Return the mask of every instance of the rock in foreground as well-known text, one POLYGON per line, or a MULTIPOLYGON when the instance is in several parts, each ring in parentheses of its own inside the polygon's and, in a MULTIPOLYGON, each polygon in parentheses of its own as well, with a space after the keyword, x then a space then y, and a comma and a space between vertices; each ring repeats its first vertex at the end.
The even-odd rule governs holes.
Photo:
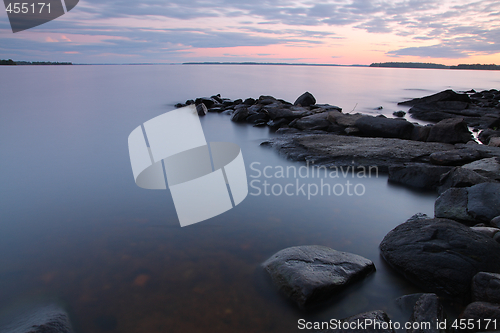
POLYGON ((401 224, 386 235, 380 246, 381 252, 385 260, 408 279, 421 287, 427 292, 433 292, 458 297, 463 297, 469 294, 471 280, 477 273, 482 271, 500 273, 500 244, 488 237, 474 231, 470 228, 452 220, 437 219, 418 219, 401 224))
POLYGON ((265 261, 262 265, 270 275, 274 283, 285 295, 298 304, 302 308, 325 301, 356 280, 360 280, 375 270, 375 266, 370 260, 354 254, 337 251, 327 247, 314 245, 310 246, 300 246, 288 248, 278 252, 265 261))

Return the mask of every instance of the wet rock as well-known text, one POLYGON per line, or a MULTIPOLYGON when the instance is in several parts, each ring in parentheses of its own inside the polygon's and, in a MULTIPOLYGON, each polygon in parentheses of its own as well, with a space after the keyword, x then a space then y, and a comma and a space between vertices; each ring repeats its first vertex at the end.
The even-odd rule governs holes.
POLYGON ((291 121, 290 119, 284 118, 276 118, 278 119, 270 120, 267 124, 268 126, 272 128, 277 128, 288 127, 288 125, 291 121))
POLYGON ((32 307, 32 306, 21 310, 16 313, 9 313, 6 318, 0 318, 0 332, 13 333, 69 333, 73 332, 68 314, 60 307, 54 304, 50 304, 32 307))
POLYGON ((196 110, 199 116, 205 116, 208 112, 207 108, 204 103, 199 103, 201 104, 196 105, 196 110))
POLYGON ((299 105, 304 107, 314 105, 316 102, 316 100, 312 94, 308 92, 305 92, 305 93, 298 97, 296 101, 295 100, 294 105, 299 105))
POLYGON ((439 186, 442 175, 450 171, 452 167, 442 166, 437 166, 421 163, 413 163, 409 164, 406 164, 402 166, 397 166, 389 167, 389 181, 402 184, 421 189, 435 190, 439 186))
POLYGON ((321 109, 325 112, 330 111, 337 111, 342 112, 342 108, 340 107, 328 104, 316 104, 313 106, 321 109))
POLYGON ((267 106, 263 108, 263 112, 267 113, 272 120, 278 119, 281 118, 287 118, 291 120, 294 119, 300 118, 311 114, 307 112, 295 111, 293 111, 289 109, 281 107, 273 106, 267 106))
POLYGON ((213 107, 216 103, 216 101, 212 100, 214 99, 204 97, 198 98, 195 100, 195 104, 198 106, 199 104, 203 104, 207 107, 205 108, 209 108, 213 107))
POLYGON ((420 286, 427 292, 431 292, 448 295, 459 298, 467 295, 470 288, 470 282, 474 275, 482 271, 500 273, 500 244, 489 238, 473 231, 468 227, 451 220, 434 218, 436 219, 420 219, 403 223, 388 233, 385 237, 380 246, 381 253, 386 261, 409 280, 420 286))
POLYGON ((257 101, 253 98, 248 98, 244 100, 243 103, 244 104, 248 106, 254 105, 256 102, 257 101))
POLYGON ((391 320, 385 312, 381 310, 377 310, 359 314, 345 319, 338 325, 342 327, 320 331, 317 333, 394 333, 394 330, 392 329, 391 320), (355 327, 358 326, 351 323, 363 323, 368 322, 373 323, 369 326, 355 327), (344 329, 342 325, 346 325, 344 329), (352 329, 346 327, 353 327, 352 329))
POLYGON ((471 163, 461 166, 465 169, 472 170, 484 176, 494 179, 500 178, 500 163, 498 158, 494 157, 495 158, 487 158, 475 161, 471 163))
POLYGON ((468 129, 467 125, 463 119, 464 118, 457 118, 453 119, 445 119, 439 122, 431 128, 427 141, 430 142, 458 143, 466 143, 473 139, 472 135, 468 129))
POLYGON ((312 246, 300 246, 288 248, 278 252, 265 261, 262 265, 270 275, 274 283, 285 295, 298 304, 302 308, 323 302, 330 298, 348 285, 363 278, 375 270, 375 266, 370 260, 354 254, 334 250, 327 247, 314 245, 312 246))
POLYGON ((479 141, 480 141, 484 144, 488 145, 491 138, 496 137, 500 137, 500 132, 499 130, 488 129, 481 131, 481 132, 478 136, 479 141))
POLYGON ((358 120, 364 116, 360 114, 345 114, 338 112, 329 112, 328 120, 339 125, 346 127, 354 127, 357 120, 358 120))
POLYGON ((332 124, 327 119, 328 113, 320 113, 313 115, 304 117, 296 120, 296 121, 292 126, 302 130, 325 130, 332 124))
POLYGON ((473 302, 467 306, 458 319, 463 319, 467 322, 470 318, 474 325, 474 329, 464 329, 460 332, 494 331, 498 329, 498 322, 500 322, 500 305, 496 304, 492 304, 487 302, 473 302), (492 324, 495 319, 496 321, 496 325, 492 324))
POLYGON ((406 114, 407 113, 401 110, 393 112, 393 115, 397 117, 404 117, 406 114))
POLYGON ((254 124, 260 123, 264 123, 265 125, 269 119, 267 114, 261 113, 256 113, 258 114, 253 114, 249 116, 246 118, 246 122, 254 124))
POLYGON ((490 138, 490 139, 488 143, 489 146, 496 147, 500 147, 500 137, 494 137, 490 138))
POLYGON ((468 188, 468 199, 467 208, 468 214, 478 221, 488 222, 492 219, 500 214, 500 183, 482 183, 468 188))
POLYGON ((239 107, 235 109, 231 116, 231 121, 238 122, 242 122, 246 121, 246 118, 251 115, 247 107, 239 107))
POLYGON ((414 126, 413 124, 405 120, 395 119, 391 119, 380 117, 365 116, 360 118, 355 122, 354 126, 358 128, 363 136, 376 137, 391 138, 410 139, 411 137, 414 126))
POLYGON ((416 302, 414 306, 412 315, 409 322, 416 323, 427 323, 431 325, 428 327, 421 327, 417 329, 413 328, 407 330, 408 333, 438 333, 443 331, 438 329, 437 323, 442 322, 446 319, 446 315, 442 305, 438 298, 436 294, 422 294, 416 302))
POLYGON ((481 158, 481 154, 477 150, 469 148, 464 148, 460 149, 455 149, 447 151, 437 152, 430 155, 430 160, 432 164, 439 165, 450 165, 454 166, 461 165, 477 160, 481 158))
POLYGON ((455 167, 450 171, 442 176, 438 189, 438 193, 442 194, 447 190, 453 187, 470 187, 474 185, 487 182, 491 182, 492 180, 486 177, 480 175, 472 170, 466 169, 459 167, 455 167))

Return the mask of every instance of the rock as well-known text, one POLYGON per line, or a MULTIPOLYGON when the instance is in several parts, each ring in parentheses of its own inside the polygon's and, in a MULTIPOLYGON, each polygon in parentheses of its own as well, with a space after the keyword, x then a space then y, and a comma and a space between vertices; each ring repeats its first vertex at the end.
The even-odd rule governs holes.
POLYGON ((409 139, 411 138, 414 125, 406 120, 392 119, 377 117, 365 116, 360 118, 355 122, 354 126, 358 128, 363 136, 376 137, 392 138, 409 139))
POLYGON ((448 295, 454 297, 466 297, 470 288, 470 280, 479 272, 484 271, 500 273, 500 244, 489 238, 473 231, 468 227, 451 220, 434 218, 436 219, 420 219, 403 223, 388 233, 380 245, 381 254, 387 262, 409 280, 418 285, 425 291, 448 295))
POLYGON ((419 141, 426 142, 430 132, 432 125, 425 126, 417 125, 414 124, 414 127, 410 139, 415 141, 419 141))
POLYGON ((494 147, 500 147, 500 137, 491 137, 489 141, 488 145, 494 147))
POLYGON ((479 141, 480 141, 484 144, 488 145, 491 138, 496 137, 500 137, 500 130, 487 129, 482 131, 481 132, 478 137, 479 141))
POLYGON ((444 91, 428 96, 420 98, 416 98, 408 101, 398 103, 398 105, 407 105, 411 106, 419 104, 425 104, 442 101, 456 101, 469 103, 471 102, 470 97, 466 94, 458 94, 452 90, 449 89, 444 91))
POLYGON ((214 106, 216 103, 216 101, 212 100, 214 99, 204 97, 198 98, 195 100, 195 104, 198 106, 200 104, 204 104, 206 108, 210 108, 214 106))
POLYGON ((469 304, 459 317, 459 320, 462 319, 466 322, 471 321, 474 325, 474 329, 465 329, 459 331, 461 332, 494 331, 499 328, 500 316, 500 305, 496 304, 492 304, 487 302, 474 302, 469 304), (486 328, 488 324, 488 330, 486 328))
POLYGON ((417 213, 415 214, 406 221, 407 222, 408 222, 421 219, 430 219, 432 218, 427 215, 428 214, 421 213, 417 213))
POLYGON ((397 117, 404 117, 406 114, 407 113, 401 110, 393 112, 393 115, 397 117))
POLYGON ((348 127, 344 129, 344 131, 346 134, 347 135, 359 135, 360 132, 358 128, 354 127, 348 127))
POLYGON ((389 181, 406 185, 417 188, 432 190, 436 189, 440 183, 441 176, 451 170, 451 167, 443 166, 435 166, 422 163, 412 163, 410 164, 406 164, 402 166, 397 166, 389 167, 389 181))
POLYGON ((199 103, 201 104, 196 105, 196 110, 199 116, 204 116, 206 115, 208 111, 207 108, 204 103, 199 103))
POLYGON ((339 324, 337 325, 341 327, 320 331, 317 333, 394 333, 392 322, 388 316, 384 311, 380 310, 373 311, 359 314, 342 320, 339 324), (372 323, 369 327, 368 325, 358 327, 353 323, 367 323, 365 322, 372 323), (347 328, 343 328, 342 324, 347 328))
POLYGON ((466 143, 473 139, 472 135, 468 129, 467 125, 463 119, 464 118, 455 118, 451 119, 445 119, 439 122, 431 128, 427 141, 430 142, 458 143, 466 143))
POLYGON ((496 233, 494 237, 493 238, 496 242, 500 243, 500 233, 496 233))
POLYGON ((455 149, 447 151, 437 152, 430 155, 430 160, 432 164, 439 165, 451 165, 455 166, 457 165, 461 165, 477 160, 481 158, 481 154, 477 150, 469 148, 463 148, 461 149, 455 149))
POLYGON ((311 246, 300 246, 288 248, 278 252, 265 261, 262 265, 270 275, 274 283, 285 295, 298 304, 302 308, 325 301, 353 282, 363 278, 375 270, 375 266, 370 260, 354 254, 334 250, 327 247, 315 245, 311 246))
POLYGON ((468 188, 468 199, 467 208, 468 214, 478 221, 488 222, 500 214, 500 183, 482 183, 468 188))
POLYGON ((470 225, 474 224, 475 220, 473 217, 468 214, 467 206, 468 198, 468 188, 451 188, 439 196, 435 203, 435 216, 439 218, 447 218, 455 220, 466 223, 470 225))
POLYGON ((326 130, 327 132, 337 134, 347 134, 346 131, 346 129, 340 125, 336 124, 334 124, 330 123, 330 124, 326 130))
POLYGON ((491 224, 492 226, 500 228, 500 216, 498 216, 494 217, 490 222, 490 226, 491 224))
POLYGON ((248 106, 254 105, 256 102, 256 100, 252 98, 249 98, 245 99, 242 103, 248 106))
POLYGON ((281 128, 288 125, 289 124, 291 120, 286 118, 276 118, 278 119, 270 120, 267 124, 268 126, 272 128, 281 128))
POLYGON ((442 176, 438 189, 438 193, 442 194, 447 190, 453 187, 470 187, 474 185, 487 182, 491 182, 492 180, 486 177, 480 175, 472 170, 466 169, 459 167, 455 167, 450 171, 442 176))
POLYGON ((289 159, 299 161, 309 160, 321 165, 353 167, 354 166, 363 166, 368 171, 372 166, 374 171, 386 172, 390 166, 402 165, 406 163, 426 160, 431 153, 436 151, 453 149, 452 145, 440 143, 430 143, 388 138, 368 138, 329 134, 311 134, 306 133, 299 135, 295 134, 283 135, 269 140, 269 144, 289 159))
POLYGON ((15 310, 19 313, 9 313, 6 317, 1 319, 0 326, 0 332, 13 333, 69 333, 73 332, 68 314, 61 308, 57 305, 53 304, 26 307, 19 311, 15 310))
POLYGON ((242 122, 246 121, 246 119, 250 114, 247 107, 239 107, 232 113, 231 117, 231 121, 238 122, 242 122))
POLYGON ((342 126, 347 127, 351 127, 355 126, 356 121, 364 116, 360 114, 345 114, 338 112, 332 111, 334 112, 329 112, 328 120, 332 122, 332 123, 336 123, 342 126))
POLYGON ((479 226, 475 226, 470 228, 474 230, 475 231, 484 234, 484 235, 489 237, 492 238, 500 231, 500 229, 491 227, 479 226))
POLYGON ((500 177, 500 164, 498 158, 486 158, 461 166, 465 169, 472 170, 482 175, 495 179, 500 177))
POLYGON ((269 105, 263 108, 263 112, 267 113, 269 115, 270 119, 274 120, 280 118, 296 119, 299 118, 312 114, 308 112, 294 111, 284 108, 281 106, 275 106, 269 105))
POLYGON ((342 108, 340 107, 328 104, 315 104, 314 106, 323 110, 326 112, 327 111, 337 111, 342 112, 342 108))
POLYGON ((258 114, 253 114, 249 116, 246 118, 246 122, 254 124, 260 123, 264 123, 265 125, 269 119, 267 114, 263 113, 256 113, 258 114))
POLYGON ((316 102, 316 100, 312 94, 308 92, 305 92, 305 93, 298 97, 296 101, 295 100, 294 105, 299 105, 304 107, 314 105, 316 102))
POLYGON ((331 124, 331 122, 327 120, 328 113, 320 113, 313 115, 304 117, 296 120, 296 121, 293 127, 295 127, 302 130, 326 130, 331 124))
POLYGON ((408 333, 438 333, 442 331, 437 328, 437 322, 442 322, 446 320, 446 315, 444 311, 443 307, 436 294, 422 294, 416 302, 414 306, 412 315, 410 319, 410 323, 419 323, 419 325, 425 324, 426 325, 431 325, 428 327, 412 328, 407 330, 408 333))
POLYGON ((480 272, 475 275, 472 281, 472 299, 475 301, 481 301, 500 304, 500 274, 490 273, 484 272, 480 272))
POLYGON ((181 108, 186 106, 186 104, 178 103, 174 105, 176 108, 181 108))
POLYGON ((195 104, 195 101, 190 99, 191 100, 187 100, 185 103, 185 105, 188 105, 195 104))

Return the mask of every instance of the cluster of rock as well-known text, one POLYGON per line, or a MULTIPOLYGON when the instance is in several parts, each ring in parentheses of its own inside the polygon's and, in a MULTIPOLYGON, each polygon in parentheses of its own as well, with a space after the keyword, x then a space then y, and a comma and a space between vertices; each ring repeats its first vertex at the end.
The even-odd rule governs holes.
MULTIPOLYGON (((376 166, 380 172, 388 172, 390 181, 422 189, 436 190, 440 195, 435 204, 435 218, 418 214, 388 233, 380 245, 381 254, 392 267, 428 293, 403 297, 400 301, 412 308, 411 320, 417 322, 443 320, 445 314, 438 296, 455 298, 467 305, 461 315, 461 319, 472 319, 477 323, 488 319, 500 321, 500 149, 495 143, 500 134, 496 127, 500 124, 499 92, 495 90, 458 94, 448 89, 440 93, 402 103, 413 107, 408 111, 413 117, 438 122, 433 125, 422 126, 403 119, 390 119, 383 116, 376 117, 359 114, 346 114, 338 107, 326 104, 318 104, 310 93, 303 94, 293 104, 270 96, 233 101, 215 96, 186 102, 196 104, 200 116, 210 112, 223 112, 231 115, 231 121, 248 123, 258 126, 266 125, 276 129, 281 136, 262 143, 273 147, 289 159, 330 167, 337 166, 361 167, 376 166), (482 130, 478 138, 486 145, 476 143, 468 127, 482 130)), ((303 308, 327 301, 347 286, 375 271, 373 263, 366 258, 319 246, 304 246, 283 249, 262 264, 280 291, 303 308)), ((381 311, 374 311, 347 318, 346 322, 360 318, 371 318, 380 322, 389 322, 388 315, 381 311)), ((373 330, 373 332, 392 332, 392 330, 373 330)))

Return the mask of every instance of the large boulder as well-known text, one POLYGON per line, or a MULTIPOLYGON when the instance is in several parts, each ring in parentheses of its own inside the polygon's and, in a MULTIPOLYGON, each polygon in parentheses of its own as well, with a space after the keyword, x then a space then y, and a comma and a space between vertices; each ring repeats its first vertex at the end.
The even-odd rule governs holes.
POLYGON ((452 167, 442 166, 437 166, 421 163, 412 163, 399 166, 395 166, 389 167, 389 181, 406 185, 416 188, 434 190, 439 186, 442 175, 450 171, 452 167))
POLYGON ((381 310, 374 310, 376 311, 371 311, 352 316, 335 323, 338 326, 334 326, 326 330, 318 331, 318 333, 394 333, 393 327, 393 323, 385 312, 381 310), (359 325, 360 322, 364 325, 359 325), (369 323, 369 326, 364 324, 369 323))
POLYGON ((305 92, 305 93, 298 97, 296 101, 295 100, 294 105, 299 105, 304 107, 314 105, 316 102, 316 100, 312 94, 308 92, 305 92))
POLYGON ((450 188, 441 194, 438 198, 435 203, 435 216, 439 218, 447 218, 462 222, 467 224, 472 225, 476 224, 474 217, 470 216, 467 209, 468 195, 467 188, 450 188))
POLYGON ((9 311, 0 320, 0 332, 11 333, 71 333, 73 332, 68 314, 62 308, 55 304, 47 304, 43 305, 29 306, 25 308, 9 311))
POLYGON ((354 126, 358 128, 363 136, 374 137, 394 138, 407 139, 411 138, 414 125, 411 123, 403 119, 392 119, 381 117, 364 116, 360 118, 355 122, 354 126))
POLYGON ((498 157, 494 157, 490 158, 486 158, 472 162, 463 166, 464 169, 472 170, 484 176, 488 177, 492 179, 500 179, 500 163, 498 157))
POLYGON ((494 240, 472 230, 468 227, 451 220, 434 218, 436 219, 415 219, 401 224, 387 234, 380 245, 381 254, 387 262, 409 280, 418 285, 425 291, 457 297, 465 297, 469 294, 471 280, 477 273, 482 271, 500 273, 500 244, 494 240))
POLYGON ((490 273, 484 272, 480 272, 475 275, 472 281, 472 297, 474 301, 481 301, 495 303, 500 304, 500 274, 490 273))
POLYGON ((439 122, 432 127, 430 131, 429 135, 427 139, 428 142, 436 142, 453 143, 451 144, 460 143, 466 143, 471 140, 473 140, 472 134, 470 132, 465 121, 461 118, 453 118, 451 119, 445 119, 439 122))
POLYGON ((295 302, 302 308, 317 304, 325 301, 352 283, 363 278, 375 270, 374 264, 369 260, 358 255, 337 251, 327 247, 313 245, 287 248, 278 252, 265 261, 262 265, 270 275, 274 284, 289 298, 295 302))
POLYGON ((469 304, 459 317, 459 321, 461 318, 466 323, 472 322, 473 327, 469 328, 466 327, 460 330, 460 332, 473 332, 496 331, 500 328, 500 305, 496 304, 492 304, 487 302, 474 302, 469 304))

